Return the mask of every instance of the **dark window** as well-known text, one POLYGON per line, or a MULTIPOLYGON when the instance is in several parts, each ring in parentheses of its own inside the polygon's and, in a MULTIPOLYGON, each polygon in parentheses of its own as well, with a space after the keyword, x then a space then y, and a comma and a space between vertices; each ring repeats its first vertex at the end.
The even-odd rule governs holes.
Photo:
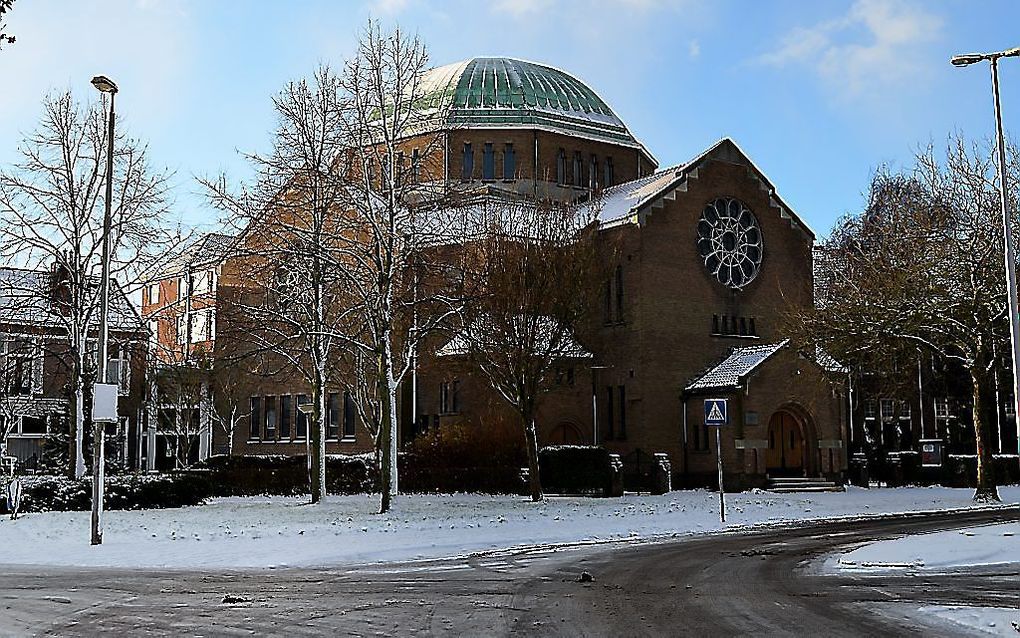
POLYGON ((607 188, 614 185, 614 172, 613 159, 610 157, 605 158, 604 167, 603 188, 607 188))
POLYGON ((612 323, 613 319, 612 308, 613 308, 612 301, 613 300, 612 293, 612 279, 605 281, 604 298, 604 320, 607 324, 612 323))
POLYGON ((566 183, 566 157, 565 150, 560 148, 557 156, 556 173, 556 179, 557 183, 562 185, 566 183))
POLYGON ((280 439, 290 439, 293 419, 292 412, 292 397, 289 395, 280 397, 280 439))
POLYGON ((303 439, 307 437, 308 429, 308 416, 304 412, 300 410, 300 406, 309 404, 309 399, 308 395, 298 395, 296 403, 298 407, 296 418, 296 438, 303 439))
POLYGON ((355 419, 356 417, 354 401, 350 393, 345 390, 344 397, 343 438, 355 438, 355 419))
POLYGON ((47 433, 47 422, 45 417, 24 416, 22 419, 22 434, 34 434, 43 435, 47 433))
POLYGON ((730 331, 729 326, 729 315, 722 315, 722 323, 721 334, 729 334, 730 331))
POLYGON ((749 334, 747 331, 747 325, 746 318, 740 316, 739 325, 739 335, 745 335, 749 334))
POLYGON ((335 439, 338 435, 339 417, 339 397, 338 393, 329 393, 327 410, 328 414, 327 429, 326 434, 327 438, 335 439))
POLYGON ((712 334, 719 334, 719 318, 718 314, 713 314, 712 319, 712 334))
POLYGON ((412 149, 411 162, 411 179, 412 183, 417 183, 420 177, 419 173, 420 159, 419 149, 415 148, 412 149))
POLYGON ((626 439, 626 395, 625 386, 618 386, 619 404, 619 439, 626 439))
POLYGON ((460 380, 454 380, 452 381, 445 381, 440 383, 439 410, 441 414, 448 414, 460 412, 460 380))
POLYGON ((405 161, 404 152, 397 152, 395 158, 395 186, 400 187, 402 183, 405 161))
POLYGON ((469 141, 464 143, 462 162, 462 179, 469 180, 473 178, 473 152, 472 145, 469 141))
POLYGON ((615 292, 616 314, 615 318, 617 322, 623 321, 623 308, 624 298, 623 275, 622 266, 617 265, 615 273, 615 278, 616 288, 615 292))
POLYGON ((460 381, 456 379, 452 383, 452 408, 454 413, 458 413, 461 411, 460 390, 460 381))
POLYGON ((483 179, 487 180, 491 180, 495 179, 494 153, 493 144, 491 143, 485 143, 483 149, 483 179))
POLYGON ((270 439, 275 439, 277 420, 277 416, 276 397, 268 396, 270 397, 265 397, 265 405, 264 409, 265 413, 265 438, 270 439))
POLYGON ((597 188, 598 170, 598 163, 596 155, 592 154, 590 157, 588 173, 588 187, 593 190, 597 188))
POLYGON ((752 317, 749 320, 749 334, 753 336, 757 336, 757 333, 755 319, 756 318, 752 317))
POLYGON ((515 179, 516 175, 515 157, 514 148, 512 143, 506 143, 505 145, 503 159, 503 179, 508 180, 515 179))
POLYGON ((250 413, 249 417, 250 421, 250 438, 255 439, 260 438, 261 430, 261 397, 250 397, 250 413))
POLYGON ((605 391, 606 389, 606 424, 607 438, 611 439, 615 438, 615 431, 614 420, 615 416, 614 403, 614 390, 613 386, 606 386, 605 391))
POLYGON ((584 182, 583 179, 583 162, 581 152, 575 152, 573 162, 573 184, 576 186, 582 186, 584 182))
POLYGON ((381 188, 385 190, 390 188, 392 186, 391 181, 391 161, 388 153, 383 155, 381 162, 381 188))

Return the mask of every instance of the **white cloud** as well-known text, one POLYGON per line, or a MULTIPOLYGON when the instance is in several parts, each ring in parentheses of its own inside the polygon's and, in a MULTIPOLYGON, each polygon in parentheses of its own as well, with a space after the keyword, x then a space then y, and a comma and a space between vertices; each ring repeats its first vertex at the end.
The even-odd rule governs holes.
POLYGON ((698 40, 694 39, 689 42, 688 47, 688 51, 689 57, 694 58, 698 58, 701 53, 701 49, 700 44, 698 40))
POLYGON ((940 17, 925 10, 925 6, 905 0, 856 0, 847 13, 833 20, 822 22, 810 27, 797 27, 784 36, 776 49, 759 57, 757 62, 776 67, 798 65, 810 68, 827 84, 843 95, 856 96, 908 80, 912 82, 927 76, 933 62, 926 46, 940 37, 943 22, 940 17))

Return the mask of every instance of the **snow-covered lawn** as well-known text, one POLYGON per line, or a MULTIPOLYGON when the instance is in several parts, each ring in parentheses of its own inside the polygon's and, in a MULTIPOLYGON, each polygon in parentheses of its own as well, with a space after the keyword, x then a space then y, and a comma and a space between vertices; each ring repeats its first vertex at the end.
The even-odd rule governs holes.
POLYGON ((934 616, 950 623, 981 633, 997 636, 1009 636, 1016 637, 1020 632, 1020 609, 1014 608, 987 607, 945 606, 920 607, 917 614, 921 616, 934 616))
POLYGON ((870 543, 843 554, 838 560, 838 567, 842 570, 866 570, 870 571, 896 569, 923 570, 939 570, 1012 563, 1020 563, 1020 523, 1013 522, 972 528, 906 536, 901 538, 870 543))
MULTIPOLYGON (((441 557, 526 545, 601 541, 714 531, 785 521, 970 507, 972 490, 943 488, 851 489, 847 492, 781 495, 755 492, 727 495, 727 525, 719 524, 716 493, 704 491, 680 491, 661 496, 627 496, 617 499, 553 497, 536 504, 518 497, 470 495, 402 495, 389 515, 375 514, 378 496, 332 497, 316 507, 303 504, 304 498, 266 497, 216 499, 203 506, 164 510, 107 512, 104 544, 93 548, 88 543, 89 512, 27 514, 17 521, 0 520, 0 563, 21 564, 188 568, 323 566, 375 561, 441 557)), ((1020 487, 1000 488, 1004 503, 1020 502, 1020 487)))

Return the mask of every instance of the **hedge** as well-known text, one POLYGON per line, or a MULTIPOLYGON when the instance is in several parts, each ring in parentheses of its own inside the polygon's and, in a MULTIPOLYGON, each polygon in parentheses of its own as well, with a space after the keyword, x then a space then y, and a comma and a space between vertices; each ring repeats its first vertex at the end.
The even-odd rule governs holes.
MULTIPOLYGON (((170 474, 127 474, 107 477, 104 498, 104 508, 111 510, 170 508, 201 504, 204 500, 212 495, 210 484, 205 477, 178 473, 170 474)), ((24 487, 21 512, 90 510, 91 506, 92 478, 75 479, 54 475, 19 476, 24 487)), ((1 506, 6 509, 6 502, 1 506)))
POLYGON ((613 493, 613 469, 609 451, 604 448, 587 446, 550 446, 539 450, 539 468, 543 491, 556 494, 577 494, 597 496, 609 495, 613 493))
MULTIPOLYGON (((230 456, 221 455, 212 457, 200 466, 198 472, 205 471, 215 496, 286 495, 307 494, 309 485, 307 457, 303 455, 292 456, 280 455, 246 456, 230 456)), ((373 455, 346 456, 342 455, 328 455, 326 459, 326 486, 328 494, 358 494, 378 491, 379 475, 373 455)))

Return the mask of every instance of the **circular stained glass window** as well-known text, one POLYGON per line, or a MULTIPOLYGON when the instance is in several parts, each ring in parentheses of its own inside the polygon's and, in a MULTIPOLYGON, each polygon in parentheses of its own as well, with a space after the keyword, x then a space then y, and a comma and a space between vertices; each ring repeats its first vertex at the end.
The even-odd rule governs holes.
POLYGON ((697 242, 699 253, 709 273, 721 283, 731 288, 739 289, 751 282, 759 272, 763 254, 763 246, 761 232, 755 216, 741 201, 731 198, 719 198, 707 204, 697 225, 697 242))

